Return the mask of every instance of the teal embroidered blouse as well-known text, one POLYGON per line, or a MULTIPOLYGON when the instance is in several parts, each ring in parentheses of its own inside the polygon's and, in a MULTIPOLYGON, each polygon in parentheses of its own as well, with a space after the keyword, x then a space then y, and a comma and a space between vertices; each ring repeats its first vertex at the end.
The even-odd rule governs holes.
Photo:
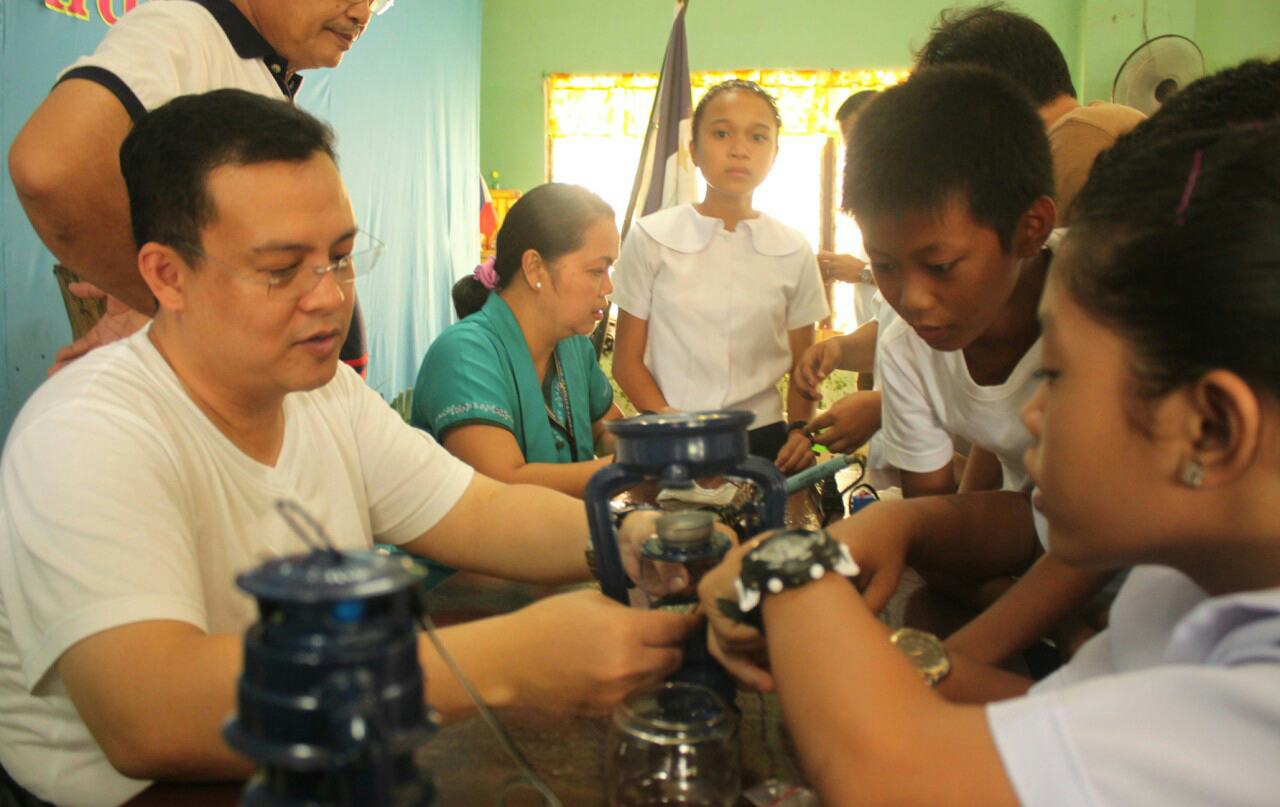
POLYGON ((608 412, 614 399, 611 385, 598 364, 592 344, 586 337, 576 336, 560 341, 555 350, 557 359, 548 375, 547 391, 540 385, 527 344, 510 307, 494 292, 478 312, 450 326, 432 343, 421 365, 414 392, 410 422, 440 439, 452 427, 473 423, 492 424, 512 432, 527 462, 566 463, 593 459, 592 424, 608 412), (548 405, 561 425, 572 417, 572 441, 551 422, 548 405), (557 365, 563 373, 563 387, 552 375, 557 365), (568 391, 568 407, 560 390, 568 391))

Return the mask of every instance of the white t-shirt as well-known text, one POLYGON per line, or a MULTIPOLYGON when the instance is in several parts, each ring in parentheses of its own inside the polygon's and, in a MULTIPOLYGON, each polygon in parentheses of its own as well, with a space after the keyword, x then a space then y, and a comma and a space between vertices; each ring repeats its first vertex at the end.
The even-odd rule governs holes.
POLYGON ((225 2, 205 2, 189 0, 151 0, 130 11, 111 27, 95 52, 79 59, 62 73, 99 82, 116 95, 135 118, 141 110, 152 110, 177 96, 225 88, 235 88, 282 99, 291 98, 264 59, 269 58, 283 69, 283 62, 275 57, 270 47, 234 7, 225 2), (96 68, 110 75, 106 76, 84 68, 96 68), (222 18, 216 17, 211 9, 218 10, 222 18))
POLYGON ((145 620, 179 620, 211 634, 240 634, 257 618, 254 601, 234 586, 234 577, 268 559, 308 550, 273 509, 276 498, 292 498, 314 516, 340 548, 368 549, 377 541, 399 545, 423 534, 451 509, 473 478, 472 468, 452 457, 424 433, 410 427, 348 367, 340 366, 334 380, 317 390, 291 394, 284 399, 285 435, 275 468, 255 462, 228 441, 197 408, 148 337, 149 328, 130 338, 97 350, 54 376, 34 393, 13 424, 0 464, 0 762, 21 785, 43 799, 62 805, 119 804, 149 784, 124 777, 113 769, 75 710, 53 665, 72 644, 106 629, 145 620))
POLYGON ((753 428, 781 421, 784 409, 775 385, 791 366, 788 332, 825 318, 828 310, 815 256, 802 234, 765 215, 742 221, 732 232, 725 229, 721 219, 700 215, 690 203, 654 213, 637 221, 624 243, 613 278, 613 300, 619 308, 649 324, 644 361, 670 406, 683 410, 746 409, 756 413, 753 428))
POLYGON ((1002 463, 1004 489, 1020 490, 1027 479, 1022 455, 1032 440, 1019 415, 1039 385, 1035 373, 1040 368, 1040 339, 1026 352, 1003 383, 991 386, 978 385, 970 376, 962 351, 937 351, 927 345, 900 317, 878 335, 876 369, 882 395, 881 461, 907 472, 930 472, 949 465, 955 451, 953 434, 991 451, 1002 463))
MULTIPOLYGON (((867 458, 868 480, 877 489, 900 486, 900 479, 896 468, 884 458, 882 430, 877 430, 870 438, 867 445, 867 458)), ((859 284, 859 289, 866 285, 872 292, 868 305, 869 319, 877 321, 877 340, 898 317, 892 307, 888 305, 879 289, 868 284, 859 284)), ((882 391, 883 384, 878 365, 873 372, 873 390, 882 391)), ((879 354, 877 349, 874 361, 878 362, 879 354)), ((863 324, 860 316, 859 323, 863 324)))
MULTIPOLYGON (((882 392, 882 428, 878 434, 877 461, 904 471, 927 473, 950 464, 956 450, 967 452, 970 444, 980 446, 1000 459, 1004 490, 1022 490, 1028 479, 1022 457, 1032 438, 1021 420, 1021 411, 1040 385, 1036 375, 1041 365, 1041 339, 1028 349, 1002 384, 987 386, 977 384, 970 375, 961 350, 943 352, 932 349, 897 315, 881 320, 876 349, 876 381, 882 392)), ((1044 248, 1051 255, 1068 230, 1060 228, 1051 234, 1044 248)), ((881 298, 882 309, 892 310, 881 298)))
POLYGON ((989 705, 986 713, 999 753, 1020 801, 1028 805, 1275 805, 1280 797, 1280 587, 1211 599, 1187 577, 1167 567, 1137 567, 1124 584, 1111 611, 1110 627, 1082 647, 1070 663, 1035 686, 1028 696, 989 705))

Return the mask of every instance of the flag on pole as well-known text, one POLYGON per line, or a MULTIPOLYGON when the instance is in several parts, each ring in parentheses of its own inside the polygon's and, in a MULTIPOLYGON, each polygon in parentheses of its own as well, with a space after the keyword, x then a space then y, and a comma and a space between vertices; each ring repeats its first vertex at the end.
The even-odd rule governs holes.
POLYGON ((479 229, 486 242, 491 239, 497 229, 497 217, 492 198, 487 184, 482 174, 480 178, 481 200, 479 215, 479 229))
MULTIPOLYGON (((695 174, 690 149, 692 106, 692 97, 685 25, 685 14, 689 0, 676 0, 674 21, 669 37, 629 202, 621 227, 621 238, 626 238, 634 219, 667 207, 693 201, 695 194, 695 174)), ((605 316, 592 335, 597 357, 602 353, 611 328, 612 316, 605 316)))
POLYGON ((627 212, 622 223, 622 236, 625 237, 634 219, 667 207, 693 201, 695 193, 695 174, 689 147, 691 133, 692 97, 685 24, 688 0, 677 0, 674 21, 668 41, 656 93, 627 212))

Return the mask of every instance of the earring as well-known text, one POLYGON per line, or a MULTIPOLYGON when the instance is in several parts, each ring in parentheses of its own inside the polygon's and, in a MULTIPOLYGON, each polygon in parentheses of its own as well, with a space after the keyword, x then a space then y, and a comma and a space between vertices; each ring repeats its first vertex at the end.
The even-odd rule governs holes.
POLYGON ((1185 486, 1192 489, 1197 489, 1201 487, 1204 481, 1205 471, 1203 465, 1195 459, 1191 459, 1184 464, 1179 475, 1180 482, 1185 486))
POLYGON ((534 287, 539 290, 543 287, 541 281, 536 281, 534 287))

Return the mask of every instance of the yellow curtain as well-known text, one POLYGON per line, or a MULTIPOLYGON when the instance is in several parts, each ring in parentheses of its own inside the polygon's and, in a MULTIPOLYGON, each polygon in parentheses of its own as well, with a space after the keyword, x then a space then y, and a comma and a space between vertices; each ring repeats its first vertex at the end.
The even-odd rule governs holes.
MULTIPOLYGON (((655 73, 572 74, 556 73, 547 75, 547 137, 642 137, 649 118, 658 77, 655 73)), ((862 90, 879 90, 905 80, 908 70, 738 70, 734 71, 698 71, 691 74, 693 101, 695 105, 708 88, 725 80, 736 78, 755 81, 776 98, 783 121, 782 134, 787 135, 839 134, 835 113, 841 104, 851 93, 862 90)))

